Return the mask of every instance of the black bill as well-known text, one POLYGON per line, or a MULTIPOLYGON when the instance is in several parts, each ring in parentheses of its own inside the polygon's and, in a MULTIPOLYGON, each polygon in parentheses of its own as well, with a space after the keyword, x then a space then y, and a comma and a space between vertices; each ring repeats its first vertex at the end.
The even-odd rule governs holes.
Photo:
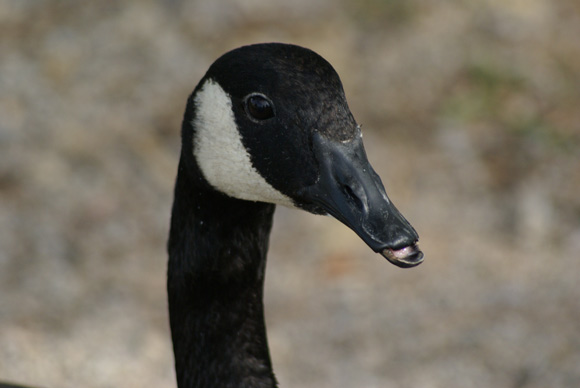
POLYGON ((300 193, 303 199, 320 207, 353 230, 373 250, 380 253, 393 264, 403 268, 419 265, 423 260, 423 254, 417 246, 418 234, 389 199, 380 178, 373 169, 367 159, 361 136, 345 142, 326 139, 317 132, 313 137, 313 150, 319 162, 320 176, 317 182, 300 193))

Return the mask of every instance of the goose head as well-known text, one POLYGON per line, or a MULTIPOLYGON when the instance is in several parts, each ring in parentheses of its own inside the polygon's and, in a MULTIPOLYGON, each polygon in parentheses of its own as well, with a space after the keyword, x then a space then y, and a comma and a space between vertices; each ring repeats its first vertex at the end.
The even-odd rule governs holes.
POLYGON ((259 44, 239 48, 225 54, 214 62, 200 82, 189 100, 184 121, 182 159, 196 175, 198 183, 230 197, 246 201, 265 202, 303 209, 311 213, 331 215, 349 227, 374 251, 380 253, 392 263, 401 267, 411 267, 422 263, 423 254, 417 247, 418 234, 390 200, 379 177, 368 161, 363 144, 361 130, 349 109, 339 76, 329 63, 313 51, 293 45, 279 44, 259 44))

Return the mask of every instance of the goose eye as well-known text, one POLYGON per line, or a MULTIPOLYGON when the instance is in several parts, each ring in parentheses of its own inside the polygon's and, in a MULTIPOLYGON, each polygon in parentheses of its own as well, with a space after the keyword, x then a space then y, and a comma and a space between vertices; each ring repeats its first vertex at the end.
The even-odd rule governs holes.
POLYGON ((246 111, 253 119, 262 121, 270 118, 274 117, 274 109, 273 104, 266 96, 259 94, 251 94, 246 99, 246 111))

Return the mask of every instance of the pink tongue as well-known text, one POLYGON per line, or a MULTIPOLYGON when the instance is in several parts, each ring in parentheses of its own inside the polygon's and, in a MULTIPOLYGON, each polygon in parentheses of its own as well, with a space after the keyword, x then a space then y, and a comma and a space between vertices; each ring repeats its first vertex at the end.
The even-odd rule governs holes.
POLYGON ((393 257, 400 260, 405 258, 412 254, 415 250, 414 246, 408 246, 401 249, 397 250, 388 249, 393 257))
POLYGON ((397 250, 390 248, 386 248, 380 252, 384 257, 392 263, 400 267, 406 268, 413 267, 420 264, 423 260, 424 257, 422 252, 418 248, 417 244, 412 244, 414 245, 407 246, 397 250))

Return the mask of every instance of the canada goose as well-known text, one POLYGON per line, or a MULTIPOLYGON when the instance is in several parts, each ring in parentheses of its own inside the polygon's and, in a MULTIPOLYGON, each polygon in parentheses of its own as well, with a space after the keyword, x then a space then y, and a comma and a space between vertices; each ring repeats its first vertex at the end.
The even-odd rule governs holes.
POLYGON ((271 365, 264 320, 263 295, 264 274, 269 237, 275 205, 295 207, 317 214, 329 214, 351 228, 369 247, 400 267, 411 267, 422 263, 423 253, 417 248, 418 235, 388 198, 380 179, 368 162, 363 145, 361 131, 348 107, 340 79, 330 64, 313 51, 293 45, 271 43, 245 46, 226 53, 214 62, 188 99, 182 125, 182 146, 176 182, 168 246, 169 257, 167 279, 170 322, 178 387, 264 388, 278 386, 271 365))
POLYGON ((299 208, 317 214, 330 214, 353 230, 373 249, 398 266, 411 267, 423 262, 423 253, 417 248, 418 235, 389 200, 380 179, 369 164, 363 147, 361 131, 350 112, 339 77, 330 64, 319 55, 305 48, 284 44, 259 44, 239 48, 225 54, 214 62, 189 98, 182 126, 182 150, 176 182, 169 241, 168 290, 170 319, 178 387, 273 387, 277 385, 272 369, 267 342, 262 298, 267 247, 275 204, 299 208))

